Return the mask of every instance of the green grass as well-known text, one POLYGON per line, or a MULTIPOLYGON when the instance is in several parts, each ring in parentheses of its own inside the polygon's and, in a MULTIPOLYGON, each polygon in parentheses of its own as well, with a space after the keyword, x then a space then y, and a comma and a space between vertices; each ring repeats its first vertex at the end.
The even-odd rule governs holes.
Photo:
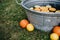
POLYGON ((28 32, 26 29, 22 29, 19 25, 19 21, 23 19, 27 18, 25 11, 21 6, 16 4, 15 0, 2 0, 0 3, 0 40, 50 40, 49 37, 49 33, 43 32, 40 31, 36 29, 32 32, 28 32), (24 12, 23 13, 23 11, 24 11, 24 12))

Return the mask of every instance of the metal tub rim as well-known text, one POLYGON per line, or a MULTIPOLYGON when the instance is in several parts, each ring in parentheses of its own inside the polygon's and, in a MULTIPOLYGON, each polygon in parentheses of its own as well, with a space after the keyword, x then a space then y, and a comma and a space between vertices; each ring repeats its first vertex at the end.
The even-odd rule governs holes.
MULTIPOLYGON (((39 12, 32 10, 31 10, 24 5, 24 2, 26 1, 22 1, 21 4, 22 7, 27 10, 33 13, 36 13, 42 15, 48 15, 55 16, 53 15, 60 17, 60 12, 39 12)), ((45 1, 48 2, 52 2, 50 1, 45 1)), ((51 1, 54 2, 56 1, 51 1)), ((56 2, 58 2, 57 0, 56 2)), ((60 3, 60 2, 59 1, 59 3, 60 3)))

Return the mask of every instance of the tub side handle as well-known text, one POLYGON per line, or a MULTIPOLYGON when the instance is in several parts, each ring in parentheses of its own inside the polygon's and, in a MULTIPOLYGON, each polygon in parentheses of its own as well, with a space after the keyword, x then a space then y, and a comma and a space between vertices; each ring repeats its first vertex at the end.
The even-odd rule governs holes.
POLYGON ((18 5, 21 5, 22 3, 22 1, 25 1, 23 0, 21 0, 21 4, 20 2, 19 4, 18 0, 15 0, 18 5))

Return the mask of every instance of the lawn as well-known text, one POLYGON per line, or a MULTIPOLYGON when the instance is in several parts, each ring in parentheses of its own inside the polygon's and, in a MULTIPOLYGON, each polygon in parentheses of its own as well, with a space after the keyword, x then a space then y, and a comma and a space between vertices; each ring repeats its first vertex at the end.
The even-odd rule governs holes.
POLYGON ((19 25, 20 20, 28 18, 27 17, 25 11, 21 6, 16 4, 15 0, 1 0, 0 3, 0 40, 50 40, 49 35, 49 33, 47 32, 43 32, 36 29, 32 32, 28 32, 26 29, 22 29, 19 25), (23 13, 23 11, 24 11, 24 12, 23 13))

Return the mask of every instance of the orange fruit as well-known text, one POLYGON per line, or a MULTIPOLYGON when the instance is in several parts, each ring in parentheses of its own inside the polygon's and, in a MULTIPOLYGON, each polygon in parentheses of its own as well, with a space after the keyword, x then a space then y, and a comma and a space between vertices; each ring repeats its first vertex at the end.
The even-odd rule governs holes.
POLYGON ((21 23, 19 23, 22 28, 27 28, 25 27, 29 24, 28 20, 24 19, 19 22, 21 23))
POLYGON ((38 5, 33 6, 36 8, 40 8, 40 6, 38 5))
POLYGON ((58 12, 60 12, 60 10, 55 11, 58 12))
POLYGON ((32 7, 29 9, 33 10, 35 8, 32 7))
POLYGON ((40 12, 40 9, 38 8, 33 9, 38 12, 40 12))
POLYGON ((50 35, 50 39, 53 40, 59 40, 59 36, 55 33, 53 33, 50 35))
POLYGON ((56 9, 54 8, 49 8, 49 11, 56 11, 56 9))
POLYGON ((48 10, 48 7, 43 6, 39 8, 42 10, 48 10))
POLYGON ((27 27, 28 32, 29 31, 33 31, 34 30, 34 26, 32 24, 28 24, 27 27))
POLYGON ((53 30, 53 32, 59 35, 60 37, 60 26, 55 26, 53 30))

